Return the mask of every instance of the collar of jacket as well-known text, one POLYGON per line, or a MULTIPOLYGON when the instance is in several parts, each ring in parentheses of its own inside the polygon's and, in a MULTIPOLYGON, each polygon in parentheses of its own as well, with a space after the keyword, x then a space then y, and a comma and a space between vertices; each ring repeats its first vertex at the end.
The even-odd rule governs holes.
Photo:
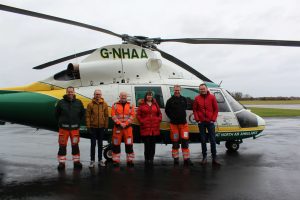
POLYGON ((104 102, 104 99, 102 98, 100 98, 98 102, 94 97, 92 101, 94 102, 92 103, 99 104, 100 104, 104 102))
POLYGON ((72 100, 70 99, 69 99, 68 95, 65 94, 63 97, 63 99, 69 102, 72 102, 76 100, 76 96, 75 94, 72 100))
MULTIPOLYGON (((139 106, 140 105, 148 103, 144 101, 144 99, 140 99, 138 102, 139 106)), ((155 104, 156 103, 156 99, 153 98, 152 100, 152 104, 155 104)))
POLYGON ((204 95, 202 94, 199 95, 205 97, 210 95, 210 93, 211 92, 207 91, 207 94, 204 95))

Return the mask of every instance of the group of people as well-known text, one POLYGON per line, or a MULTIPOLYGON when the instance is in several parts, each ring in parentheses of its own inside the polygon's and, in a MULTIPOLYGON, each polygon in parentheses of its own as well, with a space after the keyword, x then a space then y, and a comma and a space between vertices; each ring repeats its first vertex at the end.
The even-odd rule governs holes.
MULTIPOLYGON (((81 169, 82 165, 80 161, 80 153, 78 144, 80 140, 79 130, 81 120, 85 117, 87 130, 90 135, 91 140, 90 155, 90 168, 94 168, 96 164, 95 159, 95 149, 98 141, 98 166, 105 166, 102 157, 103 138, 108 126, 109 115, 108 112, 108 105, 102 97, 102 92, 98 89, 94 91, 94 96, 92 100, 88 105, 86 111, 81 101, 76 99, 74 87, 68 87, 64 96, 56 105, 55 115, 58 121, 59 133, 58 170, 65 170, 66 152, 67 143, 69 136, 71 140, 73 161, 75 169, 81 169)), ((120 165, 121 150, 120 145, 123 140, 125 144, 127 167, 134 167, 134 159, 132 123, 135 117, 135 106, 128 101, 126 92, 121 92, 119 96, 119 100, 112 105, 111 112, 111 116, 114 123, 112 138, 112 157, 113 165, 117 167, 120 165)), ((190 158, 189 141, 189 130, 186 118, 187 102, 186 98, 181 95, 181 87, 178 85, 174 85, 174 94, 171 98, 167 100, 165 111, 167 116, 170 120, 170 136, 172 143, 172 156, 174 160, 174 165, 179 165, 179 150, 181 146, 184 165, 189 166, 194 165, 190 158)), ((209 139, 211 145, 212 165, 220 166, 216 156, 215 124, 218 114, 218 107, 216 97, 210 93, 205 83, 199 86, 199 95, 194 98, 193 109, 194 119, 198 124, 200 135, 203 157, 200 165, 207 165, 207 151, 206 142, 209 139)), ((140 133, 144 146, 145 165, 153 166, 156 142, 160 136, 160 124, 162 120, 162 114, 159 106, 154 97, 152 91, 147 91, 143 99, 139 100, 136 117, 140 124, 140 133)))

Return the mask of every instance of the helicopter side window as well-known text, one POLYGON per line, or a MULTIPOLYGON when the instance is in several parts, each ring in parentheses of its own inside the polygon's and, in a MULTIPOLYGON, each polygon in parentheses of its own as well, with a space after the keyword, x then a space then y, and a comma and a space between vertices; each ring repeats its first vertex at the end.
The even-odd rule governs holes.
POLYGON ((151 91, 153 92, 153 96, 156 100, 160 108, 164 108, 164 103, 163 98, 162 91, 161 87, 152 87, 142 86, 139 86, 135 87, 135 95, 136 103, 137 107, 139 104, 139 100, 144 99, 145 93, 149 91, 151 91))
MULTIPOLYGON (((193 103, 195 98, 199 93, 198 89, 194 88, 181 88, 181 95, 185 97, 186 97, 187 101, 187 110, 192 110, 193 108, 193 103)), ((171 87, 170 88, 171 95, 175 94, 174 93, 174 89, 175 88, 171 87)))
POLYGON ((58 73, 54 75, 54 79, 60 81, 67 81, 71 80, 80 79, 80 75, 79 72, 72 71, 68 70, 64 70, 60 72, 58 72, 58 73))
POLYGON ((219 112, 230 112, 230 110, 227 103, 226 102, 224 98, 224 97, 221 92, 216 91, 212 91, 212 92, 216 98, 218 105, 219 112))
POLYGON ((244 107, 231 96, 227 91, 223 90, 223 91, 225 95, 225 96, 234 112, 238 111, 243 109, 244 107))

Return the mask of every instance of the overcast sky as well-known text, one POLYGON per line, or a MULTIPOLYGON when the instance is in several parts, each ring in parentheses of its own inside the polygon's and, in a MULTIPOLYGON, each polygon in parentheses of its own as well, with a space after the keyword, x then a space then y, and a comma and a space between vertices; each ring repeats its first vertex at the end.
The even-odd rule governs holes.
MULTIPOLYGON (((147 0, 83 0, 0 0, 1 4, 17 7, 77 21, 107 29, 120 34, 141 35, 150 37, 173 38, 187 37, 210 38, 241 38, 295 40, 300 40, 300 2, 296 0, 253 0, 249 1, 233 0, 147 0)), ((300 96, 300 48, 290 47, 243 46, 229 45, 197 45, 173 43, 164 43, 158 47, 175 56, 198 70, 216 83, 222 81, 222 86, 230 91, 238 91, 255 97, 264 96, 300 96)), ((122 43, 119 38, 83 28, 6 12, 0 10, 0 53, 1 63, 0 72, 1 76, 0 87, 18 86, 41 80, 65 68, 67 63, 58 64, 48 69, 36 70, 31 69, 36 65, 75 53, 106 45, 122 43)), ((72 62, 78 62, 82 59, 76 59, 72 62)))

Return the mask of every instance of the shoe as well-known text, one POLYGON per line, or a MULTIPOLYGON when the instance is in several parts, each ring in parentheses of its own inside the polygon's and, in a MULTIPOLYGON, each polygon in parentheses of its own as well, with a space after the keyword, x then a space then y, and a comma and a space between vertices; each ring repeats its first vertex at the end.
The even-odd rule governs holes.
POLYGON ((82 169, 82 164, 79 162, 74 162, 74 169, 82 169))
POLYGON ((193 166, 193 162, 188 158, 189 159, 184 160, 184 165, 187 166, 193 166))
POLYGON ((148 167, 153 166, 153 160, 145 160, 145 166, 150 166, 148 167))
POLYGON ((215 159, 212 160, 212 165, 218 167, 220 167, 222 165, 215 159))
POLYGON ((179 158, 174 158, 174 165, 179 165, 179 158))
POLYGON ((65 168, 65 163, 62 163, 60 162, 57 168, 59 170, 64 170, 65 168))
POLYGON ((90 161, 89 169, 90 168, 94 168, 95 166, 95 161, 90 161))
POLYGON ((98 166, 103 167, 107 166, 106 165, 104 161, 102 160, 101 159, 98 163, 98 166))
POLYGON ((152 160, 153 159, 149 160, 149 165, 152 166, 154 165, 154 161, 152 160))
POLYGON ((207 158, 205 156, 205 159, 204 157, 200 163, 203 167, 204 166, 207 164, 207 158))
POLYGON ((134 167, 134 163, 132 161, 128 161, 130 162, 127 162, 127 167, 134 167))
POLYGON ((113 166, 115 167, 119 167, 121 165, 117 162, 113 162, 113 166))

